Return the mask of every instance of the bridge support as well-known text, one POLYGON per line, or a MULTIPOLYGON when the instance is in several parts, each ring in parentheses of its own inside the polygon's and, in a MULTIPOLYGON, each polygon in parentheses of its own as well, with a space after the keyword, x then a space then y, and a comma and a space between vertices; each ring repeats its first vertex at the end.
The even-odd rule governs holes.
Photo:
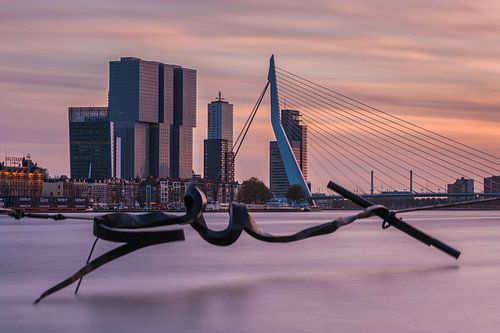
POLYGON ((270 59, 270 63, 268 75, 268 79, 270 86, 271 121, 273 129, 286 172, 288 179, 289 185, 300 185, 303 189, 305 196, 309 201, 311 198, 311 193, 300 168, 294 155, 292 149, 281 123, 281 116, 276 78, 274 55, 270 59))

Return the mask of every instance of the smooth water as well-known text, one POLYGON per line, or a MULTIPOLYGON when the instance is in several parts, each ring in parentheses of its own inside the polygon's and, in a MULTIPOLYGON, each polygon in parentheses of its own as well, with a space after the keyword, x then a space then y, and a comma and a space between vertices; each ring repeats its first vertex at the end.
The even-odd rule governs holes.
MULTIPOLYGON (((72 274, 84 264, 93 239, 91 221, 67 221, 59 222, 28 219, 16 221, 0 216, 0 332, 332 332, 500 332, 500 211, 437 211, 406 214, 407 221, 462 251, 462 255, 458 261, 433 248, 429 248, 394 229, 382 230, 378 219, 373 218, 356 222, 332 234, 290 244, 266 244, 244 235, 232 246, 221 248, 205 243, 194 231, 186 227, 186 241, 166 244, 144 249, 105 265, 84 278, 79 294, 75 297, 73 285, 49 297, 36 306, 32 304, 42 291, 72 274)), ((256 220, 268 231, 279 233, 293 232, 311 224, 325 222, 338 215, 351 212, 329 212, 309 213, 254 213, 256 220)), ((227 213, 206 214, 210 227, 222 229, 227 221, 227 213)), ((117 244, 101 241, 97 245, 96 254, 112 248, 117 244)))

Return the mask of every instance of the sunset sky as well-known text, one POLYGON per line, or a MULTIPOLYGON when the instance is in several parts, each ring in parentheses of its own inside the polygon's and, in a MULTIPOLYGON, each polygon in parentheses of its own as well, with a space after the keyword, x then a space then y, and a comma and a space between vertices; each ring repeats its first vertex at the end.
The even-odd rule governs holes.
MULTIPOLYGON (((30 152, 34 160, 48 169, 51 175, 69 174, 68 121, 67 110, 69 106, 107 106, 108 61, 130 56, 180 65, 198 70, 198 124, 194 140, 194 165, 196 173, 202 173, 203 140, 206 136, 207 103, 220 91, 235 107, 235 130, 240 129, 266 81, 268 59, 274 52, 279 66, 423 126, 500 156, 500 1, 284 1, 206 1, 122 0, 100 1, 14 1, 0 0, 0 147, 2 155, 19 155, 30 152)), ((255 175, 268 182, 268 141, 274 138, 269 121, 269 107, 267 102, 262 107, 237 162, 237 179, 242 180, 255 175)))

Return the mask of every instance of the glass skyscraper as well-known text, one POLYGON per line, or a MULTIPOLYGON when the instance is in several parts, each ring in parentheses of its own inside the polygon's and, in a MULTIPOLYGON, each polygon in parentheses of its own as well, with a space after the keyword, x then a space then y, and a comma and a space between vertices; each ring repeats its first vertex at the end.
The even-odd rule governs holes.
POLYGON ((109 119, 108 111, 108 107, 70 107, 68 111, 69 115, 69 133, 70 155, 70 168, 71 178, 82 179, 109 179, 115 176, 115 140, 113 124, 109 119))
POLYGON ((192 130, 196 125, 196 71, 178 66, 143 60, 138 58, 127 57, 110 63, 109 88, 109 110, 110 120, 115 123, 117 142, 117 154, 120 158, 119 167, 121 178, 145 178, 149 176, 154 176, 163 178, 172 177, 190 178, 192 173, 192 130))
POLYGON ((235 182, 234 176, 235 172, 234 167, 234 155, 231 151, 233 147, 233 105, 224 100, 220 91, 217 99, 208 104, 208 138, 204 143, 204 174, 205 178, 215 181, 224 182, 235 182))
POLYGON ((217 99, 208 104, 208 139, 224 139, 228 141, 228 150, 231 151, 233 143, 233 105, 224 100, 221 95, 220 91, 217 99))

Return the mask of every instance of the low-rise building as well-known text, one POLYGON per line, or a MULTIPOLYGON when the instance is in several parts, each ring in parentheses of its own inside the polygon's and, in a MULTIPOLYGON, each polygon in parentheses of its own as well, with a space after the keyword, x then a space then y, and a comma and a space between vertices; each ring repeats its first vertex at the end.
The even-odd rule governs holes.
POLYGON ((32 161, 29 154, 25 157, 17 157, 15 163, 8 163, 12 158, 6 158, 5 162, 0 163, 0 197, 4 198, 15 197, 26 197, 30 198, 35 197, 40 197, 42 193, 44 177, 45 178, 47 174, 45 169, 38 167, 38 165, 32 161))
POLYGON ((471 194, 469 193, 474 193, 474 180, 472 179, 467 179, 463 177, 460 177, 462 178, 456 180, 453 184, 448 184, 447 187, 447 192, 450 193, 466 193, 471 194))

